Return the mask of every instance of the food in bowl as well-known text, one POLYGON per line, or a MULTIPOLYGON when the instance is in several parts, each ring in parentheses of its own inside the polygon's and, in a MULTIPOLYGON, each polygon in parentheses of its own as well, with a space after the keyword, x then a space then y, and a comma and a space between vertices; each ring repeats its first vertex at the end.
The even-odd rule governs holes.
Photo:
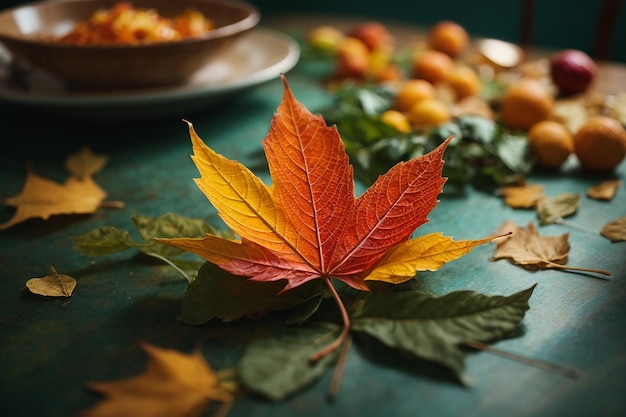
POLYGON ((0 12, 0 42, 9 51, 12 65, 23 68, 32 73, 41 73, 59 81, 66 89, 77 91, 140 89, 177 85, 181 85, 211 62, 219 59, 220 53, 231 47, 242 35, 256 27, 260 19, 260 13, 255 6, 240 0, 135 0, 129 1, 135 9, 152 9, 165 19, 174 19, 192 8, 202 14, 214 24, 210 29, 197 36, 171 40, 166 42, 150 42, 105 44, 50 42, 67 34, 80 23, 88 21, 97 10, 113 8, 121 0, 50 0, 19 6, 0 12))
POLYGON ((189 38, 200 37, 214 27, 213 21, 196 9, 185 9, 179 14, 171 18, 162 17, 155 8, 137 8, 128 2, 120 2, 108 9, 99 9, 92 14, 88 20, 78 22, 70 32, 52 40, 66 44, 83 45, 134 44, 171 41, 189 38))

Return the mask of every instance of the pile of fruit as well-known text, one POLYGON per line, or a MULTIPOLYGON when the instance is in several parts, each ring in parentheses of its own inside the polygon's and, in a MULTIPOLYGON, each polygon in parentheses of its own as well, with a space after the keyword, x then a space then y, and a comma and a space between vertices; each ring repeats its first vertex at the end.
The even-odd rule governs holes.
POLYGON ((625 104, 626 92, 608 98, 592 90, 597 73, 596 63, 584 52, 577 50, 565 50, 533 62, 525 60, 522 50, 511 43, 508 50, 493 50, 493 44, 472 44, 465 28, 453 21, 442 21, 430 27, 425 40, 408 51, 399 51, 392 33, 382 23, 371 21, 358 24, 344 32, 332 26, 320 26, 307 34, 307 46, 333 59, 332 87, 339 89, 349 83, 373 90, 383 85, 390 93, 386 106, 379 106, 377 115, 369 114, 392 128, 400 135, 424 134, 468 115, 488 119, 507 132, 524 136, 535 164, 550 169, 559 169, 573 154, 583 169, 593 171, 611 171, 626 158, 625 104))

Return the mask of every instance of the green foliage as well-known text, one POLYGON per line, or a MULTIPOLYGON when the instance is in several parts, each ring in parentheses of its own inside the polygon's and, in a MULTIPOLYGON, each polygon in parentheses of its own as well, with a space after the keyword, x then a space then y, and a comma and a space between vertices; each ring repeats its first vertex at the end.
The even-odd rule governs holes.
POLYGON ((390 88, 380 85, 359 85, 347 83, 333 93, 333 103, 320 111, 327 124, 336 124, 354 166, 357 179, 366 185, 370 185, 380 175, 385 173, 398 162, 428 153, 435 148, 451 135, 455 137, 446 150, 443 175, 448 177, 450 183, 460 184, 471 183, 478 185, 501 184, 513 181, 525 175, 532 169, 534 162, 524 134, 514 134, 505 130, 497 123, 485 117, 470 115, 460 117, 428 131, 401 133, 381 121, 381 114, 392 107, 394 93, 390 88))
POLYGON ((160 259, 176 269, 190 281, 194 279, 203 261, 197 260, 190 260, 184 257, 187 253, 181 250, 165 244, 155 242, 153 238, 162 237, 166 238, 185 237, 203 237, 207 232, 223 236, 222 232, 200 219, 188 218, 171 213, 167 213, 159 217, 154 218, 146 216, 136 215, 132 218, 133 222, 144 241, 143 243, 134 242, 128 231, 120 230, 110 226, 95 229, 83 235, 71 237, 75 249, 87 256, 95 257, 104 256, 131 249, 137 249, 146 255, 160 259))
MULTIPOLYGON (((509 296, 490 296, 470 291, 457 291, 438 297, 415 290, 403 290, 363 293, 353 304, 351 310, 351 332, 365 334, 378 340, 391 350, 417 360, 427 361, 441 365, 452 371, 461 381, 465 381, 463 344, 472 341, 491 342, 511 334, 519 325, 529 307, 528 302, 535 286, 509 296)), ((312 363, 310 357, 329 340, 336 336, 340 329, 337 324, 312 321, 300 327, 292 327, 277 336, 257 341, 248 346, 238 368, 241 381, 246 388, 273 400, 283 399, 313 383, 324 375, 325 368, 332 366, 336 357, 323 359, 318 363, 312 363)))

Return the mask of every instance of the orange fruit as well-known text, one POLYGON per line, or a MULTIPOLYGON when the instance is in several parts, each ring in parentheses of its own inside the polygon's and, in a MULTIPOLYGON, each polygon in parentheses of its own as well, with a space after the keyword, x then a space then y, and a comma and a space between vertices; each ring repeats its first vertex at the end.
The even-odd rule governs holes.
POLYGON ((332 26, 325 25, 317 27, 309 32, 307 35, 307 43, 314 49, 325 53, 332 54, 337 50, 338 46, 344 38, 344 34, 336 28, 332 26))
POLYGON ((441 21, 434 25, 429 32, 428 39, 428 43, 432 49, 440 51, 454 58, 458 57, 467 49, 469 42, 469 36, 464 27, 453 21, 441 21))
POLYGON ((623 125, 616 119, 605 116, 594 116, 587 120, 574 135, 574 151, 582 167, 588 170, 595 171, 606 171, 611 170, 617 166, 626 157, 626 131, 623 125))
POLYGON ((411 131, 411 126, 406 117, 404 113, 400 112, 401 111, 391 109, 383 112, 381 116, 381 120, 388 125, 395 128, 399 132, 403 133, 407 133, 411 131))
POLYGON ((565 126, 557 121, 545 120, 535 124, 528 130, 528 141, 530 147, 537 159, 539 165, 548 168, 556 168, 563 164, 574 150, 574 144, 573 137, 565 126))
POLYGON ((429 82, 422 79, 408 79, 402 83, 395 96, 394 101, 394 105, 399 111, 407 112, 415 103, 424 99, 434 98, 436 94, 436 88, 429 82))
POLYGON ((554 105, 554 98, 550 92, 540 81, 533 79, 525 78, 510 86, 505 92, 500 103, 500 115, 505 126, 511 129, 518 129, 527 130, 534 124, 544 120, 548 120, 551 116, 554 105))
POLYGON ((435 98, 430 98, 419 101, 413 105, 407 114, 407 118, 410 124, 415 128, 420 129, 438 126, 450 120, 451 116, 448 107, 441 101, 435 98))
POLYGON ((426 80, 433 84, 444 82, 448 79, 454 68, 454 60, 448 55, 440 51, 429 49, 416 54, 413 60, 412 69, 413 77, 426 80))
POLYGON ((457 66, 448 77, 447 81, 454 91, 456 95, 456 99, 459 100, 471 96, 478 95, 482 88, 482 82, 476 70, 468 66, 457 66))

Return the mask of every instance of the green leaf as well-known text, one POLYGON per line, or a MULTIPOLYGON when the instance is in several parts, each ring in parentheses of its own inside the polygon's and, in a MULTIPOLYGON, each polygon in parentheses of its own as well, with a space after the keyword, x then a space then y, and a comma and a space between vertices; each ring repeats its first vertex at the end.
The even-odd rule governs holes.
MULTIPOLYGON (((285 285, 285 281, 260 282, 252 281, 244 277, 233 275, 206 261, 198 272, 197 278, 189 284, 188 288, 183 298, 181 315, 177 319, 188 324, 195 325, 204 324, 215 318, 225 321, 233 321, 245 316, 255 317, 271 311, 288 310, 306 302, 320 298, 323 291, 322 283, 314 281, 284 293, 278 294, 285 285)), ((307 312, 309 318, 318 308, 312 306, 308 306, 316 310, 307 312)), ((319 300, 316 305, 319 308, 319 300)))
MULTIPOLYGON (((208 233, 217 234, 219 235, 219 231, 201 219, 189 218, 172 213, 167 213, 163 215, 155 218, 141 215, 136 215, 132 217, 133 222, 141 235, 146 242, 150 242, 155 238, 202 237, 208 233)), ((167 258, 173 258, 185 252, 170 245, 159 243, 155 243, 148 249, 140 249, 145 253, 149 252, 158 254, 167 258)))
POLYGON ((315 362, 310 361, 310 357, 329 343, 336 339, 341 330, 339 325, 328 323, 318 323, 301 327, 290 327, 283 333, 275 337, 261 340, 249 344, 238 366, 238 374, 243 385, 250 390, 275 401, 279 401, 311 385, 321 378, 328 368, 335 363, 338 356, 337 350, 315 362))
POLYGON ((109 226, 95 229, 83 235, 71 237, 75 249, 88 256, 97 257, 115 253, 132 248, 140 248, 149 245, 134 242, 127 231, 121 231, 113 227, 109 226))
POLYGON ((580 200, 580 194, 564 192, 558 195, 557 197, 551 198, 546 197, 539 200, 536 207, 537 214, 540 221, 540 225, 545 225, 553 223, 557 220, 570 216, 576 212, 578 208, 580 200))
POLYGON ((391 348, 414 356, 418 358, 438 363, 454 371, 460 380, 464 380, 464 355, 459 345, 469 341, 489 342, 504 337, 517 327, 529 308, 528 301, 535 286, 510 296, 489 296, 471 291, 458 291, 439 297, 416 291, 395 291, 367 294, 353 314, 352 323, 353 331, 368 334, 391 348))

